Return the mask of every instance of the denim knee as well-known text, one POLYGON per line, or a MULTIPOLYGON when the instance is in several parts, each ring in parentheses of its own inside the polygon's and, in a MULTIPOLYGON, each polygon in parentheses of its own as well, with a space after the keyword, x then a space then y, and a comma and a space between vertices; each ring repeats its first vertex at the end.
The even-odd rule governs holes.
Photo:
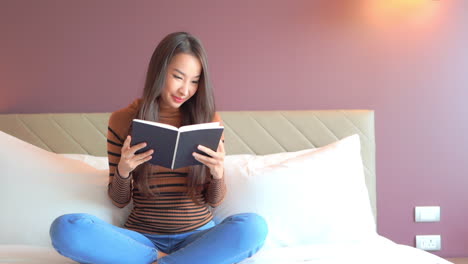
POLYGON ((75 226, 78 224, 86 222, 92 223, 93 222, 87 214, 82 214, 75 213, 71 214, 68 214, 62 215, 56 218, 52 223, 50 227, 50 234, 51 238, 61 234, 64 232, 69 232, 75 226))
POLYGON ((225 220, 232 221, 236 221, 239 225, 239 232, 244 236, 255 238, 258 244, 263 244, 265 240, 268 233, 268 225, 263 217, 255 213, 243 213, 241 214, 237 214, 230 217, 225 220))
MULTIPOLYGON (((112 225, 91 214, 79 213, 77 214, 65 214, 55 219, 51 225, 50 230, 50 235, 53 247, 62 255, 72 259, 80 263, 110 263, 114 264, 123 263, 127 264, 142 263, 152 263, 157 257, 157 252, 152 245, 151 241, 147 240, 152 246, 145 245, 145 242, 141 242, 130 235, 115 230, 112 225)), ((145 238, 142 234, 143 241, 145 238)))
POLYGON ((56 218, 52 223, 50 227, 49 233, 51 240, 52 244, 56 249, 61 251, 67 249, 69 245, 66 244, 73 243, 74 234, 78 233, 79 226, 84 223, 92 223, 93 221, 89 215, 85 214, 66 214, 56 218))

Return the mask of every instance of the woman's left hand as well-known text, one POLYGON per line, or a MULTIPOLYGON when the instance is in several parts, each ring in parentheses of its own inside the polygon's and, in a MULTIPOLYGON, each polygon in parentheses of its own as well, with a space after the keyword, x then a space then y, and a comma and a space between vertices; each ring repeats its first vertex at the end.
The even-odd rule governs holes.
POLYGON ((207 166, 210 170, 210 172, 214 179, 222 179, 224 172, 224 161, 225 153, 224 144, 221 139, 216 152, 204 146, 200 145, 198 147, 199 150, 209 155, 210 156, 205 156, 195 152, 193 154, 196 160, 207 166))

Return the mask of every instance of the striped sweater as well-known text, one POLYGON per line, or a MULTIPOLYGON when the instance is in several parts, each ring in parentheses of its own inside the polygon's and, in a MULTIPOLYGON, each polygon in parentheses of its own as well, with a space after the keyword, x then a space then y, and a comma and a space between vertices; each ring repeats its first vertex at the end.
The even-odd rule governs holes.
MULTIPOLYGON (((223 178, 219 180, 210 179, 198 197, 202 203, 197 205, 186 193, 189 167, 173 170, 151 165, 152 175, 148 178, 150 190, 157 186, 160 194, 154 198, 145 198, 133 182, 132 177, 124 178, 119 175, 116 169, 120 159, 120 155, 123 142, 129 133, 132 119, 136 118, 142 99, 136 99, 132 104, 113 113, 109 120, 107 143, 109 163, 109 177, 108 194, 116 206, 125 207, 132 199, 134 207, 124 226, 128 229, 140 232, 154 234, 171 234, 188 232, 196 229, 208 223, 213 217, 208 206, 214 207, 221 203, 226 193, 226 187, 223 178)), ((160 109, 159 122, 169 124, 177 127, 181 127, 181 115, 178 109, 160 109)), ((221 122, 220 116, 216 113, 213 122, 221 122)), ((158 155, 157 149, 153 155, 158 155)))

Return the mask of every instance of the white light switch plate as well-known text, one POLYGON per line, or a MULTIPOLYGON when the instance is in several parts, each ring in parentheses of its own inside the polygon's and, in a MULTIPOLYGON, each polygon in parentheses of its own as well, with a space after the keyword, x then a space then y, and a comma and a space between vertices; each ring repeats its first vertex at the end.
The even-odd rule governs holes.
POLYGON ((440 220, 440 206, 419 206, 415 207, 415 222, 439 222, 440 220))

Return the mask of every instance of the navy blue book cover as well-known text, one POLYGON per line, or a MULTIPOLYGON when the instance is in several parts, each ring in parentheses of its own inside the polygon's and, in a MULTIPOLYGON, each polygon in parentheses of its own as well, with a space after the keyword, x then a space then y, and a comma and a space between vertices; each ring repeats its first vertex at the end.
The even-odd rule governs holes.
POLYGON ((148 143, 146 147, 136 152, 136 154, 142 153, 152 148, 154 151, 152 158, 149 162, 154 165, 162 166, 167 168, 171 168, 173 155, 175 150, 175 146, 178 134, 178 131, 169 129, 162 127, 139 122, 134 120, 133 122, 132 135, 132 146, 144 142, 148 143))
POLYGON ((216 151, 224 128, 216 128, 200 130, 195 130, 183 132, 180 132, 179 138, 179 142, 177 147, 175 163, 174 164, 174 168, 179 168, 187 166, 196 165, 203 165, 195 159, 192 154, 194 151, 203 155, 208 155, 198 149, 197 146, 202 145, 216 151))
POLYGON ((224 129, 219 123, 212 123, 184 126, 179 129, 172 126, 155 122, 133 119, 132 132, 132 146, 146 141, 147 146, 136 153, 137 154, 142 153, 150 149, 154 149, 153 158, 149 161, 151 164, 173 169, 194 165, 202 165, 192 155, 193 151, 201 154, 205 154, 197 149, 197 145, 202 145, 216 151, 224 129))

